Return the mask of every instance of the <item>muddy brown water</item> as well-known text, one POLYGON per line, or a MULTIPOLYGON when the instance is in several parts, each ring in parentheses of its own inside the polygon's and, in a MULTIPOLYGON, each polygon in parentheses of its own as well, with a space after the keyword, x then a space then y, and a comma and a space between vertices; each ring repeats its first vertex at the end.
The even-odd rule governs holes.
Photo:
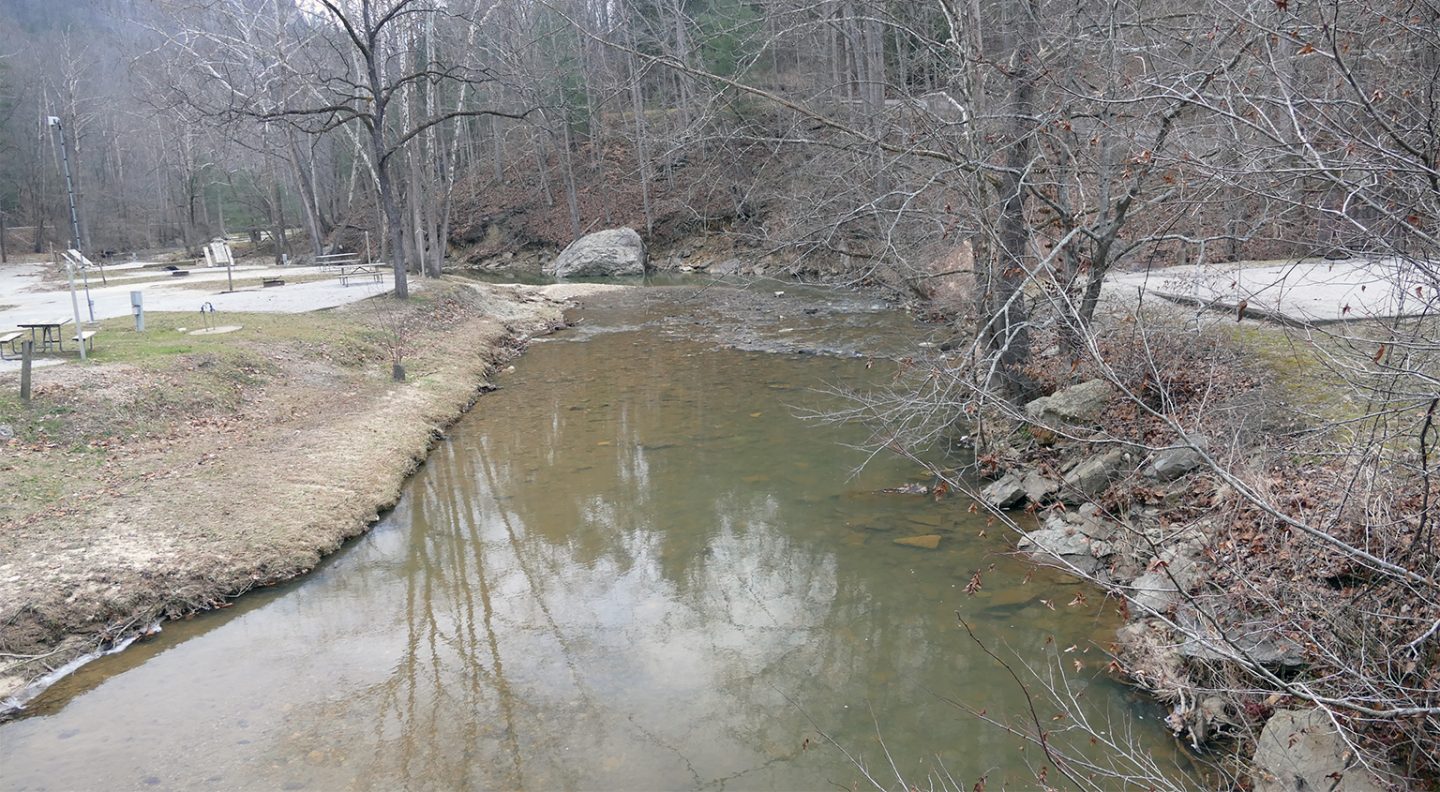
POLYGON ((7 789, 869 789, 862 766, 885 788, 928 787, 943 777, 967 789, 986 774, 991 788, 1030 788, 1043 756, 959 705, 1015 722, 1027 710, 1024 692, 956 626, 958 609, 987 644, 1014 663, 1062 669, 1092 716, 1182 775, 1184 761, 1149 709, 1103 674, 1103 652, 1118 618, 1079 583, 1014 559, 1005 534, 962 503, 876 492, 921 476, 914 464, 879 455, 864 466, 864 429, 807 422, 799 414, 836 405, 831 386, 864 387, 886 373, 857 359, 914 341, 907 322, 866 302, 810 295, 815 312, 761 306, 737 336, 738 310, 715 316, 658 289, 642 300, 588 310, 580 327, 535 345, 435 450, 390 515, 303 580, 246 596, 232 608, 166 626, 161 636, 90 664, 48 690, 16 721, 0 726, 0 787, 7 789), (840 356, 753 351, 757 323, 780 345, 828 347, 840 356), (896 538, 939 534, 935 550, 897 545, 896 538), (964 589, 975 570, 984 570, 982 589, 970 596, 964 589))

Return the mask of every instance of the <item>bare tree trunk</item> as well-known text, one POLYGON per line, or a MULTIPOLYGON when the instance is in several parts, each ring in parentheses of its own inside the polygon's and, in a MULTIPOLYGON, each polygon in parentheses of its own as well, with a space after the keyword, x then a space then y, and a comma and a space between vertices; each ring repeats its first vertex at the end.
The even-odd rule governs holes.
MULTIPOLYGON (((551 188, 548 164, 548 153, 546 149, 545 142, 547 132, 543 129, 537 129, 534 134, 535 152, 542 193, 547 206, 553 206, 555 202, 551 188)), ((542 124, 545 116, 542 112, 542 124)))
POLYGON ((495 116, 491 116, 491 128, 493 163, 493 177, 496 182, 502 182, 504 177, 504 162, 503 139, 500 127, 501 120, 495 116))
POLYGON ((423 198, 420 175, 419 154, 413 151, 406 159, 407 167, 408 185, 405 196, 409 211, 408 238, 410 242, 410 251, 409 258, 417 273, 423 266, 427 242, 424 230, 426 225, 423 213, 423 198))
POLYGON ((569 118, 563 115, 561 120, 562 130, 562 161, 564 168, 566 198, 573 239, 581 235, 581 220, 575 179, 573 167, 571 147, 572 143, 569 118))
POLYGON ((992 259, 992 269, 988 278, 988 315, 982 315, 988 347, 997 356, 1002 388, 1011 396, 1021 401, 1034 394, 1036 386, 1025 368, 1030 358, 1029 318, 1022 286, 1028 278, 1026 262, 1030 237, 1025 215, 1028 170, 1034 148, 1034 65, 1036 38, 1033 0, 1015 0, 1015 44, 1010 65, 1012 101, 1008 147, 1004 168, 998 179, 1001 204, 997 233, 1000 254, 992 259))
POLYGON ((647 238, 653 234, 653 218, 650 193, 650 170, 646 139, 646 131, 644 103, 640 83, 640 76, 633 54, 629 58, 631 106, 634 114, 635 136, 634 150, 637 174, 640 182, 642 203, 647 238))
POLYGON ((302 157, 295 131, 291 129, 286 131, 290 156, 289 160, 296 178, 303 212, 308 228, 311 244, 312 254, 316 256, 323 255, 323 234, 314 187, 306 157, 302 157))
POLYGON ((289 246, 283 202, 283 195, 281 183, 272 165, 270 171, 272 189, 273 223, 274 261, 278 265, 283 263, 289 251, 289 246))

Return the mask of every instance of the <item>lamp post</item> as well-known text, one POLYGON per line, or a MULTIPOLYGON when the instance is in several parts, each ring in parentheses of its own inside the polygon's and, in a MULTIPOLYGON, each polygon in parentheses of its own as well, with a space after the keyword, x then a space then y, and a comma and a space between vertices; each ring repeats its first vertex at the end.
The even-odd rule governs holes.
POLYGON ((78 251, 82 251, 80 230, 77 207, 70 167, 64 129, 59 117, 49 115, 48 124, 57 130, 62 157, 63 174, 65 179, 74 248, 78 251))
MULTIPOLYGON (((81 267, 81 273, 90 320, 94 322, 93 298, 91 300, 88 283, 88 271, 84 266, 83 250, 81 244, 77 202, 72 180, 65 137, 63 127, 58 117, 51 116, 47 118, 50 126, 54 126, 58 131, 62 157, 62 163, 66 184, 73 239, 73 249, 82 255, 77 265, 81 267)), ((106 282, 102 265, 101 270, 102 282, 106 282)))
MULTIPOLYGON (((48 124, 57 129, 62 155, 63 169, 69 202, 69 207, 73 238, 76 252, 81 251, 81 238, 75 199, 68 158, 68 149, 66 145, 63 127, 58 116, 49 116, 48 124)), ((82 337, 83 327, 75 291, 74 273, 75 265, 69 256, 65 256, 77 338, 82 337)), ((86 360, 86 352, 83 340, 78 344, 80 359, 86 360)), ((93 303, 89 300, 87 287, 87 297, 93 320, 93 303)))

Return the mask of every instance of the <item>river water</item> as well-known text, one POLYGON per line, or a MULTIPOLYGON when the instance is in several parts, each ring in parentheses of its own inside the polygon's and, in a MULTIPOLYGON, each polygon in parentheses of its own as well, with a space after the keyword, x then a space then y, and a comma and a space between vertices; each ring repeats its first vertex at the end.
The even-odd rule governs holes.
POLYGON ((1044 757, 962 706, 1010 721, 1027 711, 1023 690, 956 625, 959 610, 987 645, 1014 664, 1063 669, 1088 709, 1165 762, 1183 762, 1152 713, 1102 672, 1117 617, 1074 580, 1033 568, 1009 554, 1011 540, 960 501, 878 493, 922 476, 915 465, 884 455, 865 462, 864 429, 803 421, 802 413, 837 405, 829 387, 863 387, 890 373, 861 359, 907 339, 906 320, 856 301, 796 297, 787 309, 737 300, 726 317, 708 314, 674 293, 586 311, 580 328, 535 344, 433 452, 390 515, 303 580, 244 596, 233 608, 166 625, 162 636, 90 664, 41 695, 22 719, 0 726, 0 787, 7 789, 869 789, 864 770, 889 789, 947 780, 966 789, 988 774, 990 788, 1030 788, 1044 757), (933 551, 894 542, 918 534, 942 537, 933 551), (984 572, 979 592, 964 590, 976 570, 984 572))

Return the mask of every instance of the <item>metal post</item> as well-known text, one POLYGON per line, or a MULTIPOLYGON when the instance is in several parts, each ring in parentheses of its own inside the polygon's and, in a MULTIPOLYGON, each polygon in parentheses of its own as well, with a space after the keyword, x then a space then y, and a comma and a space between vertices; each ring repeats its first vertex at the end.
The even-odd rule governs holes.
POLYGON ((76 331, 76 337, 82 339, 78 345, 80 360, 86 360, 86 349, 83 339, 83 326, 76 293, 74 272, 75 266, 68 256, 65 258, 72 304, 72 308, 76 331))
POLYGON ((8 259, 6 244, 6 236, 5 213, 0 210, 0 264, 7 263, 8 259))
POLYGON ((132 307, 132 312, 134 316, 136 332, 144 332, 143 292, 138 290, 130 292, 132 307))
POLYGON ((88 283, 88 273, 87 268, 80 267, 82 278, 83 289, 85 296, 88 309, 89 321, 95 322, 94 307, 94 302, 90 294, 88 283))

